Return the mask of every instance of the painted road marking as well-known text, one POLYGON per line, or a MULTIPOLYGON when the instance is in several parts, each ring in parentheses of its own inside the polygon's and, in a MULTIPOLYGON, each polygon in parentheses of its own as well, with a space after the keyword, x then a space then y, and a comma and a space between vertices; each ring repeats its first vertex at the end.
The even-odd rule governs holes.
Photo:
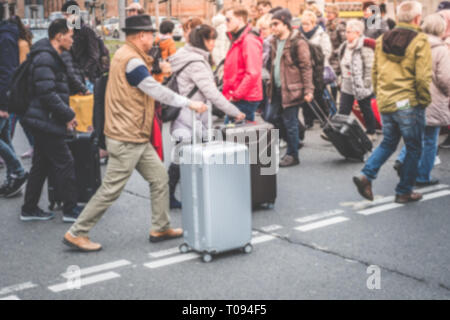
MULTIPOLYGON (((120 277, 120 275, 114 272, 106 272, 108 273, 104 273, 89 277, 81 279, 80 280, 80 287, 81 287, 109 280, 120 277)), ((74 290, 73 285, 72 283, 66 282, 64 283, 55 285, 48 287, 49 290, 55 293, 59 293, 60 292, 70 290, 74 290)))
POLYGON ((175 254, 179 252, 179 248, 177 247, 173 247, 175 248, 166 249, 168 250, 163 250, 155 252, 150 253, 149 255, 154 258, 158 258, 170 255, 175 254))
POLYGON ((0 298, 0 300, 21 300, 15 295, 10 295, 12 296, 3 297, 5 298, 0 298))
MULTIPOLYGON (((386 211, 405 206, 406 205, 402 204, 392 203, 393 204, 389 204, 377 207, 364 210, 356 212, 359 214, 365 215, 366 216, 386 211)), ((421 202, 438 198, 450 195, 450 190, 443 190, 441 191, 437 191, 439 192, 425 194, 420 202, 421 202)))
MULTIPOLYGON (((131 264, 131 262, 126 260, 119 260, 113 262, 82 269, 80 269, 80 276, 84 276, 90 274, 113 269, 125 266, 131 264)), ((73 274, 71 273, 66 273, 62 274, 62 277, 67 278, 65 279, 73 278, 73 274)))
POLYGON ((270 232, 279 230, 283 228, 282 226, 278 225, 274 224, 276 225, 271 225, 260 228, 265 232, 270 232))
POLYGON ((169 265, 186 261, 195 259, 199 257, 200 257, 200 255, 196 253, 189 253, 185 254, 181 254, 174 257, 163 259, 156 261, 144 264, 144 266, 148 268, 153 269, 169 265))
POLYGON ((337 210, 326 211, 326 212, 315 214, 308 216, 296 219, 295 221, 301 223, 305 223, 310 222, 321 219, 337 215, 343 214, 344 212, 344 210, 337 209, 337 210))
MULTIPOLYGON (((202 256, 200 254, 193 252, 189 252, 191 253, 181 254, 173 257, 162 259, 144 264, 145 267, 152 269, 158 268, 174 264, 196 259, 202 256)), ((257 244, 269 241, 276 239, 276 237, 271 235, 264 235, 252 239, 251 244, 257 244)), ((170 249, 165 251, 167 252, 172 249, 170 249)))
POLYGON ((31 282, 27 282, 25 283, 19 284, 10 286, 0 289, 0 296, 1 296, 29 289, 37 287, 39 285, 34 284, 31 282))
POLYGON ((367 216, 370 215, 386 211, 401 207, 403 206, 403 204, 391 203, 389 204, 388 204, 372 208, 356 212, 359 214, 367 216))
POLYGON ((257 244, 262 243, 273 240, 277 237, 270 235, 262 235, 264 236, 257 237, 251 240, 251 244, 257 244))
POLYGON ((446 196, 450 195, 450 190, 444 190, 439 192, 433 193, 432 193, 424 195, 421 201, 421 202, 424 201, 430 200, 446 196))
POLYGON ((325 227, 350 220, 350 219, 340 216, 312 223, 297 227, 294 229, 300 231, 305 232, 325 227))

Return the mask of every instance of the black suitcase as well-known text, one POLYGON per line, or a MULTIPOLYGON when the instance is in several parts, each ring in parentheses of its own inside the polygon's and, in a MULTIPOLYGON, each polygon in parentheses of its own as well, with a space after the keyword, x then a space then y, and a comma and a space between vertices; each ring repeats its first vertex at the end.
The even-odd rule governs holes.
MULTIPOLYGON (((99 154, 98 139, 94 132, 90 133, 76 133, 72 138, 68 138, 67 142, 74 158, 75 166, 75 172, 77 187, 78 199, 78 203, 87 203, 95 193, 101 184, 101 175, 99 154)), ((61 208, 62 202, 62 197, 59 191, 54 186, 54 179, 50 174, 48 181, 49 209, 52 210, 61 208)))
POLYGON ((222 131, 222 136, 226 141, 237 142, 245 142, 249 149, 251 169, 251 182, 252 204, 253 208, 273 208, 277 195, 277 177, 279 152, 278 139, 272 133, 273 125, 265 122, 261 123, 248 122, 239 124, 223 125, 217 128, 222 131))
POLYGON ((323 129, 323 131, 330 141, 342 156, 350 160, 358 160, 364 162, 366 153, 370 152, 373 147, 372 143, 356 120, 349 116, 337 114, 330 118, 325 115, 317 105, 315 102, 308 104, 309 106, 321 122, 323 129))

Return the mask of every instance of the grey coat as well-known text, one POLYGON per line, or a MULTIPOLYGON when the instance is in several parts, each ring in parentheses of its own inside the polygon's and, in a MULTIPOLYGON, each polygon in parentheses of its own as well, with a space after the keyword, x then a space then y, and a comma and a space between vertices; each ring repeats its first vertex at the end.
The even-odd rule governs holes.
MULTIPOLYGON (((240 113, 239 109, 227 100, 217 88, 212 70, 208 61, 210 55, 207 51, 191 46, 189 44, 177 51, 177 53, 169 58, 172 70, 174 73, 180 70, 190 61, 195 61, 188 66, 178 75, 177 79, 180 95, 187 96, 196 85, 199 90, 190 99, 196 101, 201 101, 210 106, 214 105, 228 115, 232 117, 237 117, 240 113)), ((171 131, 172 137, 178 140, 190 139, 192 134, 192 111, 188 108, 183 108, 178 117, 171 125, 171 131)), ((208 112, 201 114, 196 114, 197 119, 201 120, 202 128, 196 128, 203 131, 203 137, 206 137, 208 125, 208 112)))
MULTIPOLYGON (((374 59, 374 52, 371 48, 364 46, 364 37, 359 37, 358 43, 353 51, 352 56, 352 62, 350 67, 351 71, 352 84, 353 90, 353 94, 358 101, 365 99, 373 94, 372 77, 371 78, 374 59)), ((339 59, 342 63, 345 52, 347 49, 348 43, 346 40, 341 46, 339 50, 340 54, 339 59)), ((341 64, 341 69, 345 69, 344 68, 341 64)))
POLYGON ((450 50, 448 50, 446 43, 439 38, 428 34, 428 38, 431 46, 432 52, 433 73, 432 76, 431 93, 432 101, 430 105, 426 110, 426 120, 427 126, 445 126, 450 125, 450 112, 449 107, 450 85, 450 50))

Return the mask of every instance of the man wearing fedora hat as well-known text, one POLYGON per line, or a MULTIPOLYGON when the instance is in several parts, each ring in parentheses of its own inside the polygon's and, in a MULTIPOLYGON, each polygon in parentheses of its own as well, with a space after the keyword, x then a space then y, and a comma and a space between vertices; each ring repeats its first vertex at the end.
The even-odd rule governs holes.
POLYGON ((91 242, 88 237, 89 232, 99 220, 103 214, 120 195, 135 168, 149 183, 151 191, 152 221, 152 228, 150 234, 150 241, 154 242, 181 237, 184 232, 180 229, 174 229, 170 227, 169 211, 169 197, 168 176, 164 166, 154 148, 149 142, 152 129, 156 100, 169 105, 182 108, 189 108, 199 113, 206 111, 208 107, 201 102, 195 102, 179 95, 158 83, 149 73, 154 59, 147 55, 152 45, 154 29, 149 15, 139 15, 126 18, 126 25, 123 30, 126 34, 126 42, 116 53, 111 63, 109 78, 106 91, 105 104, 105 131, 107 148, 110 155, 104 179, 102 185, 81 213, 77 220, 64 237, 64 243, 70 246, 83 251, 99 251, 102 245, 91 242))
POLYGON ((145 12, 140 3, 136 2, 133 2, 130 6, 126 7, 127 16, 130 17, 136 15, 141 15, 145 13, 145 12))

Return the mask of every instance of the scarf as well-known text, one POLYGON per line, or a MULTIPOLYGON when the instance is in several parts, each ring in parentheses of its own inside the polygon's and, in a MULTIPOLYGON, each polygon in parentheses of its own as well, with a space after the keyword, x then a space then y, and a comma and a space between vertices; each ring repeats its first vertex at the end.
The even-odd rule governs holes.
POLYGON ((307 32, 305 32, 302 26, 300 26, 300 30, 307 39, 310 40, 312 38, 319 27, 319 25, 316 25, 311 31, 307 32))

